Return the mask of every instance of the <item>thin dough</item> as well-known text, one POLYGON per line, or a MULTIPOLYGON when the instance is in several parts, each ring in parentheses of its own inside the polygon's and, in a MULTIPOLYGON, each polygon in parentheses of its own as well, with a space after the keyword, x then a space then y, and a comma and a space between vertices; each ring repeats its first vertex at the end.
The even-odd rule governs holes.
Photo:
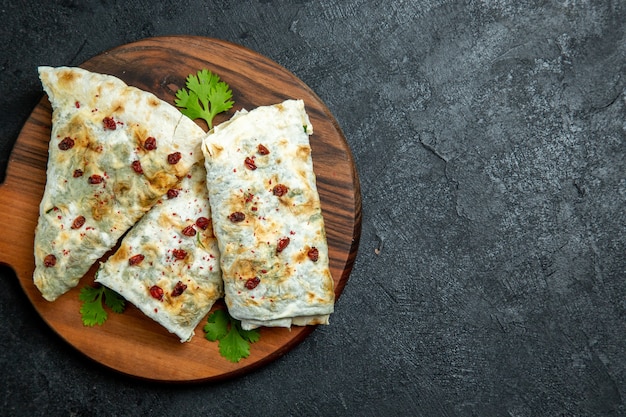
POLYGON ((219 264, 219 252, 210 221, 211 217, 206 184, 206 174, 202 161, 191 169, 191 174, 182 181, 175 193, 159 202, 129 231, 122 241, 120 247, 99 269, 96 276, 96 281, 114 290, 136 306, 145 314, 179 337, 182 343, 189 340, 194 336, 194 330, 201 320, 209 311, 217 299, 223 296, 223 287, 219 264))
POLYGON ((232 317, 241 320, 244 330, 261 326, 288 327, 292 325, 327 324, 334 307, 333 281, 329 269, 328 250, 321 207, 312 163, 309 136, 313 130, 302 100, 288 100, 276 105, 259 107, 249 112, 241 111, 229 121, 218 126, 206 136, 203 146, 214 229, 219 243, 225 291, 225 302, 232 317))
POLYGON ((200 145, 205 132, 175 108, 152 94, 127 85, 116 77, 68 67, 39 67, 39 76, 53 108, 46 184, 35 234, 35 261, 34 282, 46 300, 52 301, 78 284, 80 279, 98 259, 114 246, 123 233, 138 221, 168 190, 176 185, 188 172, 192 165, 202 159, 200 145), (145 143, 150 137, 155 139, 155 149, 145 143))

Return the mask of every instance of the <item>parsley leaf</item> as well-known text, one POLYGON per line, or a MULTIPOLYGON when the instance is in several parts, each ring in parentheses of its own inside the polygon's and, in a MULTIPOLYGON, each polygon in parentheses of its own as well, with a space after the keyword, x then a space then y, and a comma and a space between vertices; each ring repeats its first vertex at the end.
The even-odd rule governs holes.
POLYGON ((210 130, 213 127, 212 122, 216 114, 229 110, 233 106, 232 93, 228 84, 220 80, 219 76, 206 69, 198 71, 196 75, 190 74, 186 80, 186 85, 187 89, 181 89, 176 92, 176 97, 175 104, 180 108, 182 113, 193 120, 200 118, 206 121, 210 130))
POLYGON ((247 358, 250 353, 250 344, 260 340, 260 334, 257 329, 249 330, 242 330, 240 321, 234 319, 224 310, 216 310, 208 316, 207 323, 204 327, 205 335, 206 339, 212 341, 219 341, 219 351, 222 356, 232 362, 237 363, 243 358, 247 358))
POLYGON ((109 316, 103 306, 103 302, 116 313, 122 313, 125 307, 125 300, 117 293, 103 286, 96 287, 83 287, 79 294, 79 300, 83 302, 80 308, 81 317, 84 325, 87 326, 102 325, 109 316))

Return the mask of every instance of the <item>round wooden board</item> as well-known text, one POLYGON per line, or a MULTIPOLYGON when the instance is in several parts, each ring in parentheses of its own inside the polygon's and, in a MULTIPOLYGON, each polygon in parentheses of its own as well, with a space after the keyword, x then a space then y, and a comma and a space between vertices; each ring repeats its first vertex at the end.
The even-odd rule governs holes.
MULTIPOLYGON (((78 286, 52 303, 45 301, 32 283, 32 274, 34 269, 33 240, 40 202, 46 181, 45 175, 51 119, 50 105, 45 95, 25 123, 12 152, 5 182, 0 187, 0 206, 6 209, 0 219, 0 262, 13 268, 25 292, 35 308, 51 328, 76 349, 92 359, 122 373, 149 380, 176 382, 217 380, 243 374, 280 357, 308 336, 315 327, 262 328, 260 341, 252 345, 250 357, 232 364, 218 354, 218 344, 205 340, 200 323, 192 342, 184 343, 130 305, 123 314, 110 313, 104 325, 91 328, 83 326, 79 312, 78 289, 93 283, 94 266, 78 286)), ((348 279, 356 256, 361 226, 361 200, 358 179, 350 150, 340 129, 330 112, 317 95, 293 74, 271 60, 243 47, 227 42, 203 37, 173 36, 146 39, 115 48, 85 62, 81 67, 93 71, 115 75, 129 84, 150 92, 173 105, 176 90, 184 86, 186 76, 206 68, 218 74, 233 89, 235 105, 227 114, 217 115, 215 124, 226 120, 238 109, 274 104, 289 98, 303 99, 314 129, 311 139, 312 154, 327 232, 331 271, 334 279, 336 296, 340 295, 348 279)))

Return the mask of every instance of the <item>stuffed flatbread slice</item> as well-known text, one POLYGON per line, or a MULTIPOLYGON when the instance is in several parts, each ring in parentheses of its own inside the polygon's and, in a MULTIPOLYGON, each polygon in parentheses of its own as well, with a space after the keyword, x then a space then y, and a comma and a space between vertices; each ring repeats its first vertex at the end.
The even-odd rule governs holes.
POLYGON ((93 263, 115 245, 120 236, 186 175, 192 165, 203 158, 199 146, 205 133, 202 129, 172 106, 152 94, 127 85, 116 77, 90 72, 79 68, 59 67, 39 67, 39 76, 53 108, 47 177, 34 243, 35 264, 34 281, 45 299, 52 301, 76 285, 93 263))
POLYGON ((312 127, 301 100, 288 100, 277 105, 260 107, 248 112, 239 112, 229 121, 218 126, 206 136, 203 146, 214 229, 219 245, 225 290, 225 302, 232 317, 241 320, 244 329, 266 326, 290 327, 291 325, 326 324, 334 306, 333 282, 328 265, 328 250, 320 202, 314 176, 309 139, 312 127))
POLYGON ((217 242, 213 234, 206 182, 206 173, 202 161, 192 168, 191 174, 182 180, 179 186, 156 204, 124 237, 118 250, 105 262, 101 264, 96 276, 96 281, 114 290, 136 306, 145 314, 179 337, 182 342, 190 340, 197 325, 209 311, 216 300, 223 295, 217 242))

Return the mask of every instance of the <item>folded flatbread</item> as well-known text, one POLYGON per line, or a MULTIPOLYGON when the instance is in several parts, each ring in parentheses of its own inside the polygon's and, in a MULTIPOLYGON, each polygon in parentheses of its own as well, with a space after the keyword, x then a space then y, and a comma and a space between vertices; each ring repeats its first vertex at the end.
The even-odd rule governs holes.
POLYGON ((190 175, 183 180, 173 193, 159 201, 124 237, 118 250, 102 264, 96 275, 96 281, 114 290, 136 306, 145 314, 179 337, 182 342, 190 340, 197 325, 209 311, 217 299, 223 296, 223 287, 219 264, 219 253, 212 227, 204 166, 201 162, 192 168, 190 175))
POLYGON ((127 85, 116 77, 90 72, 79 68, 59 67, 39 67, 39 76, 52 106, 52 125, 45 191, 41 203, 34 243, 35 266, 34 281, 45 299, 52 301, 76 285, 92 264, 114 246, 123 233, 139 220, 155 203, 187 174, 192 165, 202 159, 200 144, 205 132, 175 108, 152 94, 127 85))
POLYGON ((205 137, 203 147, 214 230, 219 243, 226 304, 232 317, 241 320, 244 330, 261 326, 288 327, 292 325, 327 324, 334 307, 333 281, 328 267, 328 249, 320 203, 313 170, 309 137, 313 129, 301 100, 289 100, 276 105, 259 107, 249 112, 241 111, 228 121, 218 126, 205 137))

